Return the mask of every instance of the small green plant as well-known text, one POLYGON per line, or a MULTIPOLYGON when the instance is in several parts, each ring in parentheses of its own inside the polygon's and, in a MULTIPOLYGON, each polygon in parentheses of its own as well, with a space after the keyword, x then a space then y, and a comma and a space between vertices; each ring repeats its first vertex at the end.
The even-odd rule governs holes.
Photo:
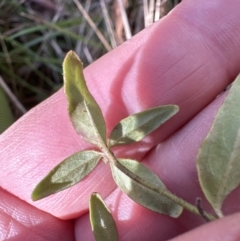
MULTIPOLYGON (((206 197, 212 206, 217 216, 205 212, 201 207, 199 198, 197 207, 172 194, 157 176, 145 166, 135 160, 116 157, 112 150, 114 146, 127 145, 139 141, 159 127, 177 113, 179 109, 177 105, 168 105, 152 108, 127 117, 119 122, 113 129, 108 138, 106 136, 106 124, 101 109, 89 91, 84 78, 81 61, 75 53, 70 51, 64 60, 63 67, 65 85, 65 91, 68 101, 68 110, 71 121, 77 133, 86 141, 95 146, 98 150, 84 150, 76 153, 67 158, 53 169, 35 188, 31 197, 35 201, 70 187, 79 182, 93 170, 101 160, 110 165, 113 178, 120 189, 136 202, 150 210, 176 218, 180 216, 184 209, 201 216, 208 221, 223 216, 221 209, 223 201, 229 193, 239 185, 240 181, 239 151, 240 145, 240 115, 237 111, 240 101, 240 77, 236 80, 227 98, 219 111, 212 128, 200 149, 197 160, 197 168, 201 187, 206 197)), ((96 240, 119 240, 114 220, 99 194, 93 193, 90 199, 90 219, 94 235, 96 240)))

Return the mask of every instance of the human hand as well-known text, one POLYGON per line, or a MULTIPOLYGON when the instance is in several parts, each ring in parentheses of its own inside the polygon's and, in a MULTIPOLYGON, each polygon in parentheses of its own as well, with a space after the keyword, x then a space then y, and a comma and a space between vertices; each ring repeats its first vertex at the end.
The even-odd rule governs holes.
MULTIPOLYGON (((170 14, 158 23, 143 31, 132 39, 94 63, 85 70, 88 87, 101 107, 107 121, 108 131, 123 117, 160 104, 176 104, 180 106, 180 113, 151 135, 139 143, 116 150, 119 157, 130 157, 141 161, 156 173, 171 191, 194 204, 196 197, 203 197, 197 179, 195 160, 198 148, 208 132, 214 117, 223 100, 224 95, 214 99, 234 78, 240 71, 239 39, 240 21, 238 17, 239 1, 235 0, 223 1, 199 1, 185 0, 170 14)), ((78 185, 40 201, 32 202, 30 197, 34 187, 55 165, 74 152, 90 147, 76 135, 67 115, 66 99, 62 90, 29 112, 3 134, 0 138, 0 182, 2 187, 0 204, 1 210, 0 226, 1 240, 93 240, 87 213, 89 196, 93 192, 98 192, 105 198, 115 218, 119 232, 120 240, 165 240, 174 237, 203 223, 202 219, 185 211, 178 220, 154 213, 132 202, 127 196, 116 189, 108 166, 102 163, 78 185)), ((175 240, 237 240, 240 235, 239 223, 240 215, 236 214, 203 226, 176 238, 175 240)), ((239 189, 230 196, 225 207, 226 214, 238 211, 239 189)), ((207 202, 203 201, 203 209, 209 209, 207 202)))

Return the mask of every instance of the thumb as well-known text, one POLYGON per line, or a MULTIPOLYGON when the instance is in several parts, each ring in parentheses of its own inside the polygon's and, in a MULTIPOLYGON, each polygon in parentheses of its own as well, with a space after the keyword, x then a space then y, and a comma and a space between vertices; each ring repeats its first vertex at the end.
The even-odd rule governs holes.
POLYGON ((204 225, 191 231, 177 237, 173 239, 170 240, 173 241, 180 241, 191 240, 200 241, 204 240, 219 241, 223 240, 226 241, 231 241, 240 240, 240 231, 239 227, 240 217, 240 213, 235 214, 204 225))

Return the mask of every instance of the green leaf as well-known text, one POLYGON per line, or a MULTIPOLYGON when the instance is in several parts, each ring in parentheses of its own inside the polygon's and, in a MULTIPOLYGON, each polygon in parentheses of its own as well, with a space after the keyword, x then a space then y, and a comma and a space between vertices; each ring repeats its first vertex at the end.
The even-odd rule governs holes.
POLYGON ((81 151, 74 154, 65 159, 65 160, 56 166, 35 188, 32 193, 32 200, 36 201, 43 198, 72 186, 79 182, 91 172, 96 166, 101 158, 101 153, 95 151, 87 150, 85 151, 81 151))
POLYGON ((114 220, 109 210, 105 204, 101 197, 98 193, 94 193, 91 195, 89 207, 90 205, 90 220, 92 228, 93 233, 96 241, 117 241, 118 239, 118 235, 116 225, 114 220))
POLYGON ((95 145, 99 147, 102 146, 100 143, 106 144, 106 126, 102 112, 100 108, 91 94, 88 89, 84 77, 83 72, 82 63, 76 54, 71 50, 66 56, 63 63, 63 69, 65 92, 67 96, 68 102, 68 109, 71 120, 74 127, 77 133, 81 135, 86 141, 95 145))
POLYGON ((221 209, 223 202, 229 193, 235 189, 240 183, 240 76, 238 76, 230 90, 223 104, 216 115, 214 122, 206 138, 200 147, 197 159, 197 169, 201 187, 206 197, 211 204, 218 216, 222 217, 221 209))
POLYGON ((132 115, 120 121, 113 129, 110 135, 109 142, 109 146, 113 147, 113 146, 129 144, 135 142, 139 141, 150 133, 155 130, 159 127, 178 112, 179 108, 175 105, 164 105, 166 106, 161 106, 149 109, 132 115))
MULTIPOLYGON (((162 214, 168 215, 175 218, 180 216, 182 212, 183 208, 179 205, 164 196, 157 193, 139 184, 121 171, 115 166, 111 163, 112 174, 115 181, 119 188, 125 193, 133 200, 143 206, 153 211, 158 212, 162 214)), ((140 163, 134 160, 128 159, 118 159, 119 162, 134 174, 158 187, 167 191, 166 187, 157 176, 150 170, 146 167, 140 163)))

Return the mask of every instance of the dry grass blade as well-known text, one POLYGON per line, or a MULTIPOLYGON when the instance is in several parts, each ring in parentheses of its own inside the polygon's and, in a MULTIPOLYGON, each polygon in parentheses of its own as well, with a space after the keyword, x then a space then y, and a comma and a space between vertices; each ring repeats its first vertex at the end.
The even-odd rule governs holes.
POLYGON ((23 114, 27 112, 25 108, 20 102, 10 89, 6 84, 1 76, 0 77, 0 85, 4 91, 13 103, 18 110, 23 114))
POLYGON ((95 24, 92 20, 89 15, 85 10, 81 4, 78 0, 73 0, 76 5, 81 13, 82 13, 84 17, 87 21, 98 37, 106 49, 109 51, 112 49, 110 45, 108 43, 106 39, 103 35, 99 30, 95 24))
MULTIPOLYGON (((59 46, 57 42, 53 39, 49 38, 51 37, 49 36, 53 34, 53 30, 48 30, 45 34, 42 30, 42 34, 46 36, 45 40, 41 45, 39 49, 38 54, 40 54, 45 47, 46 49, 46 44, 45 44, 48 39, 52 39, 50 41, 50 43, 52 47, 61 59, 62 58, 64 57, 64 54, 62 50, 59 46)), ((60 5, 57 9, 56 13, 53 17, 52 21, 51 22, 52 24, 56 24, 61 15, 61 13, 63 10, 64 6, 62 5, 60 5)))
POLYGON ((126 0, 117 0, 121 14, 122 18, 123 25, 125 33, 125 36, 127 40, 131 38, 132 36, 132 35, 128 19, 125 8, 124 4, 125 6, 126 4, 126 0))
MULTIPOLYGON (((133 1, 123 0, 87 0, 83 1, 77 0, 72 1, 54 0, 9 0, 0 1, 1 14, 0 19, 0 69, 2 78, 19 101, 27 110, 32 108, 59 89, 62 85, 62 78, 61 63, 65 53, 72 49, 80 56, 86 66, 99 58, 111 49, 122 43, 127 39, 141 31, 144 27, 144 16, 147 17, 149 10, 149 0, 137 0, 133 1), (84 10, 79 12, 79 7, 84 10), (85 17, 82 16, 85 10, 85 17)), ((172 6, 177 4, 179 0, 155 0, 154 18, 152 22, 159 18, 159 1, 161 2, 161 6, 160 15, 163 16, 162 9, 166 6, 172 6)), ((23 114, 18 108, 12 105, 14 115, 16 119, 23 114)))
POLYGON ((112 22, 108 13, 108 10, 106 5, 105 0, 100 0, 100 3, 102 10, 103 15, 107 29, 110 39, 112 47, 113 48, 117 47, 117 43, 114 32, 113 27, 113 26, 112 22))
POLYGON ((160 8, 161 10, 161 0, 157 0, 155 6, 155 7, 154 22, 158 21, 161 17, 160 8))
MULTIPOLYGON (((76 44, 75 51, 80 57, 80 53, 83 48, 83 50, 89 63, 93 62, 92 61, 92 57, 90 54, 91 58, 90 59, 88 54, 86 55, 85 51, 85 47, 83 47, 83 43, 82 41, 78 41, 76 44)), ((83 35, 84 33, 85 28, 86 30, 86 20, 84 17, 83 20, 79 27, 78 33, 80 34, 78 35, 83 35)), ((91 0, 87 0, 85 4, 85 11, 88 12, 91 6, 91 0)), ((89 52, 88 50, 87 52, 89 52)))
POLYGON ((83 51, 89 63, 92 63, 94 61, 92 56, 88 48, 87 47, 83 47, 83 51))
POLYGON ((149 7, 148 14, 149 12, 148 20, 148 24, 151 25, 153 23, 155 10, 155 0, 150 0, 149 3, 149 7))
POLYGON ((178 2, 178 0, 173 2, 174 1, 168 0, 143 0, 144 18, 145 27, 147 27, 157 21, 168 13, 178 2))
POLYGON ((148 0, 143 0, 143 4, 144 18, 144 26, 147 27, 148 25, 148 18, 147 20, 148 12, 148 0))

